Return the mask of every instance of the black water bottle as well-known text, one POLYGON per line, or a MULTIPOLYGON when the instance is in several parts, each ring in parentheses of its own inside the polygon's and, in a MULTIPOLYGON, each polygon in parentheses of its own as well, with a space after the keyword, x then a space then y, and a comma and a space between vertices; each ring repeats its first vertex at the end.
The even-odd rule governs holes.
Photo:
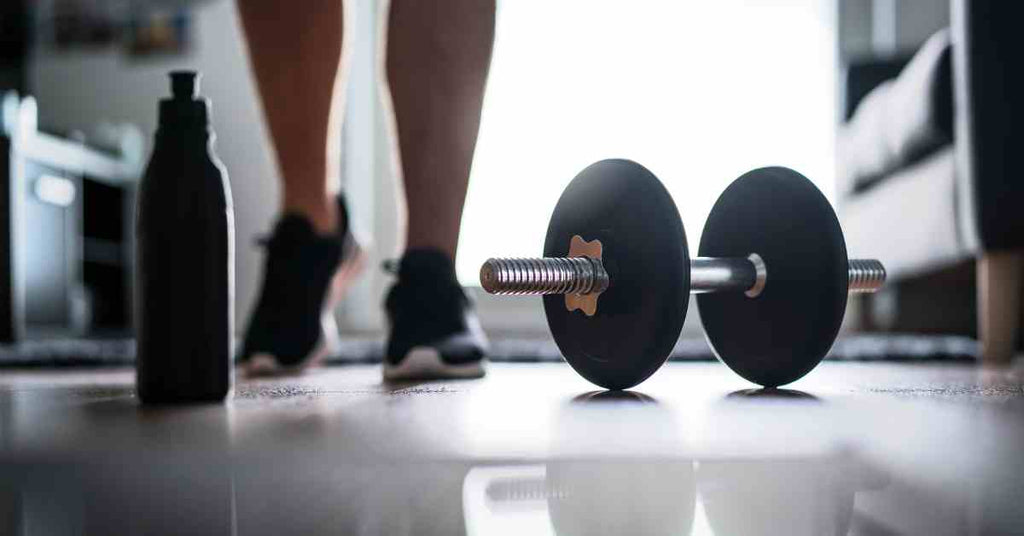
POLYGON ((234 317, 234 246, 233 209, 227 174, 213 150, 215 136, 209 124, 210 101, 198 96, 198 77, 196 72, 171 72, 172 98, 161 100, 153 153, 138 190, 136 251, 137 391, 144 404, 222 401, 231 389, 234 317))

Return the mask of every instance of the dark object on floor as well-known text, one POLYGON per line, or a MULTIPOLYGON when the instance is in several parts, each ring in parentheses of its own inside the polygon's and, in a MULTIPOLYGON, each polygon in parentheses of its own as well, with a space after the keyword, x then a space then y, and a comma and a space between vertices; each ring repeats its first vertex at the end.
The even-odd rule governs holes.
POLYGON ((397 272, 398 280, 389 290, 385 303, 390 329, 384 356, 384 378, 390 380, 481 377, 484 373, 484 358, 488 344, 472 305, 456 278, 455 269, 449 256, 441 251, 421 249, 407 251, 399 263, 397 272))
POLYGON ((336 203, 338 214, 338 228, 336 234, 319 235, 308 219, 300 214, 285 214, 278 221, 271 236, 261 242, 266 246, 263 280, 258 301, 247 327, 238 360, 253 374, 284 369, 299 369, 333 351, 339 337, 336 324, 329 311, 332 280, 341 266, 355 251, 356 245, 349 226, 349 214, 344 196, 338 195, 336 203))
POLYGON ((563 294, 551 294, 543 296, 544 308, 552 334, 567 362, 588 381, 609 389, 625 389, 641 383, 662 366, 679 336, 687 312, 690 282, 688 245, 679 213, 671 196, 655 176, 640 165, 624 160, 606 160, 589 166, 573 179, 560 197, 548 227, 544 248, 545 257, 567 257, 571 238, 578 235, 587 241, 598 240, 602 244, 608 279, 614 283, 598 297, 597 314, 589 316, 577 310, 569 311, 563 294))
MULTIPOLYGON (((960 361, 969 362, 978 356, 978 344, 972 339, 960 336, 903 334, 868 334, 864 335, 841 336, 827 355, 826 360, 875 362, 880 361, 960 361)), ((131 366, 135 358, 135 345, 132 339, 59 339, 28 341, 13 345, 0 345, 0 365, 11 367, 131 366)), ((551 338, 506 337, 494 339, 489 343, 488 360, 494 362, 530 363, 535 362, 558 362, 563 360, 558 348, 551 338)), ((326 363, 333 365, 381 363, 384 349, 381 340, 374 338, 346 336, 341 342, 337 352, 326 358, 326 363)), ((669 357, 669 361, 714 361, 716 357, 704 338, 684 338, 676 342, 669 357)))
POLYGON ((0 345, 0 365, 10 367, 47 367, 106 366, 130 366, 134 364, 136 352, 136 345, 134 339, 117 338, 119 339, 48 339, 28 340, 13 344, 0 345))
POLYGON ((498 295, 542 295, 550 330, 567 361, 586 379, 607 389, 625 389, 642 382, 664 362, 681 329, 690 293, 698 294, 698 305, 709 312, 701 319, 719 358, 747 380, 772 388, 797 380, 822 360, 838 333, 849 292, 876 292, 885 282, 885 269, 878 260, 848 259, 842 232, 829 202, 807 178, 790 169, 778 167, 756 169, 734 181, 715 204, 701 240, 700 257, 690 260, 681 220, 670 195, 657 178, 640 164, 626 160, 605 160, 593 164, 576 176, 560 197, 547 231, 544 258, 522 259, 489 258, 481 267, 480 282, 485 291, 498 295))
POLYGON ((825 357, 837 335, 845 313, 848 289, 848 265, 845 244, 838 220, 828 201, 810 181, 795 171, 777 167, 754 170, 734 181, 721 195, 711 210, 702 235, 699 250, 700 257, 743 257, 754 251, 761 257, 768 268, 766 286, 761 294, 753 299, 739 293, 710 293, 697 295, 697 304, 705 332, 718 357, 735 372, 749 381, 769 388, 788 384, 808 373, 825 357))
POLYGON ((890 314, 868 314, 864 323, 886 329, 946 329, 969 335, 975 329, 958 327, 975 319, 968 306, 950 307, 948 294, 961 292, 936 275, 976 263, 977 332, 984 348, 983 359, 995 364, 1006 363, 1020 346, 1021 302, 1024 273, 1024 185, 1020 149, 1024 144, 1024 72, 1020 68, 1020 51, 1024 49, 1024 32, 1020 31, 1019 3, 985 0, 953 0, 951 27, 934 35, 902 70, 885 57, 854 62, 846 68, 845 110, 852 114, 838 132, 838 206, 849 249, 869 252, 884 260, 894 283, 887 295, 868 299, 878 305, 864 310, 890 314), (932 287, 930 292, 920 290, 924 284, 932 287), (870 94, 864 88, 877 85, 870 94))
MULTIPOLYGON (((965 337, 940 335, 888 334, 841 336, 826 356, 826 360, 853 361, 944 361, 949 360, 964 361, 973 359, 977 354, 977 342, 965 337)), ((493 340, 490 359, 495 362, 555 362, 562 359, 557 347, 552 340, 518 338, 501 338, 493 340)), ((716 360, 715 354, 704 338, 683 338, 676 343, 669 357, 669 361, 709 361, 716 360)), ((366 353, 372 346, 359 349, 351 348, 348 357, 368 358, 370 354, 366 353)))
POLYGON ((137 240, 138 337, 137 390, 143 403, 168 403, 222 400, 230 390, 233 368, 232 339, 234 331, 234 216, 227 174, 212 148, 213 135, 209 121, 209 101, 198 96, 198 81, 194 72, 171 73, 173 97, 160 101, 160 121, 152 157, 139 188, 136 236, 137 240))

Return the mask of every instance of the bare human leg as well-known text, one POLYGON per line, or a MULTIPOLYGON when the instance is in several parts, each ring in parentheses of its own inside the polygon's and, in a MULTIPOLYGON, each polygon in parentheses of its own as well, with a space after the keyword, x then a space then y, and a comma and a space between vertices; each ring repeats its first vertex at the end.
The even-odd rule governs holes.
POLYGON ((391 329, 385 353, 384 376, 386 380, 419 380, 437 378, 471 378, 483 375, 487 342, 470 303, 455 276, 453 264, 458 241, 461 218, 480 119, 495 30, 495 2, 491 0, 393 0, 388 15, 386 73, 393 108, 407 211, 407 240, 396 283, 389 292, 385 305, 391 329))
POLYGON ((362 252, 349 231, 347 210, 335 193, 338 184, 341 116, 345 50, 342 0, 302 0, 301 5, 275 0, 238 0, 237 5, 249 46, 251 64, 280 169, 282 189, 282 214, 268 242, 263 283, 258 301, 251 315, 239 359, 248 373, 257 374, 297 371, 321 360, 336 346, 338 335, 332 309, 361 266, 362 252))
POLYGON ((343 0, 302 0, 302 5, 278 0, 238 0, 237 5, 249 46, 251 63, 280 168, 282 183, 282 212, 304 214, 320 233, 332 233, 336 227, 337 212, 332 191, 337 189, 339 168, 338 154, 343 105, 343 0))
POLYGON ((406 249, 438 249, 454 259, 472 159, 479 127, 484 92, 494 38, 496 5, 494 0, 445 0, 425 2, 414 0, 392 0, 388 23, 386 71, 396 123, 408 215, 406 249))

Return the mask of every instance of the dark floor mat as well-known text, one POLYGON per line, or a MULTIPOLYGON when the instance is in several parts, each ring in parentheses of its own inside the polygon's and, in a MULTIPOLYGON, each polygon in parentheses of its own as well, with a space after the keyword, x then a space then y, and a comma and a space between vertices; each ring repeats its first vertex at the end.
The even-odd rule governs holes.
MULTIPOLYGON (((940 335, 887 334, 859 334, 839 338, 827 359, 855 361, 974 360, 978 352, 977 342, 968 337, 940 335)), ((27 341, 16 345, 0 345, 0 366, 108 366, 129 365, 134 361, 135 345, 132 339, 60 339, 54 340, 27 341)), ((551 339, 508 337, 492 339, 490 359, 496 362, 538 362, 561 361, 560 353, 551 339)), ((381 360, 383 344, 379 338, 349 337, 343 342, 340 352, 328 359, 331 364, 374 363, 381 360)), ((671 360, 714 360, 714 355, 704 338, 684 338, 678 342, 671 355, 671 360)))
MULTIPOLYGON (((953 336, 901 334, 862 334, 843 337, 838 339, 826 359, 854 361, 941 360, 974 360, 977 355, 977 342, 967 337, 953 336)), ((491 361, 526 362, 560 361, 561 356, 554 342, 549 339, 504 338, 492 341, 491 361)), ((715 360, 714 353, 704 338, 683 338, 678 341, 670 356, 670 360, 715 360)))

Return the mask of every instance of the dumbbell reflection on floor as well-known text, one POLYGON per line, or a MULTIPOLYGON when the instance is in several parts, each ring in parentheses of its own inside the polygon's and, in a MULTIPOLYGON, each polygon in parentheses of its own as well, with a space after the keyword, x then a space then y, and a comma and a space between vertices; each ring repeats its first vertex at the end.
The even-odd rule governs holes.
POLYGON ((691 260, 682 222, 673 200, 660 181, 643 166, 628 160, 603 160, 588 167, 573 179, 558 201, 547 230, 543 259, 488 259, 480 269, 481 284, 488 293, 506 295, 542 295, 550 331, 567 362, 586 379, 608 389, 625 389, 644 381, 665 362, 681 332, 690 293, 695 293, 706 335, 718 358, 745 379, 769 388, 793 382, 814 368, 832 346, 842 321, 849 292, 875 292, 885 281, 885 270, 879 261, 848 259, 841 228, 832 207, 812 182, 793 170, 780 167, 762 168, 746 173, 731 184, 715 203, 702 235, 697 257, 691 260))

